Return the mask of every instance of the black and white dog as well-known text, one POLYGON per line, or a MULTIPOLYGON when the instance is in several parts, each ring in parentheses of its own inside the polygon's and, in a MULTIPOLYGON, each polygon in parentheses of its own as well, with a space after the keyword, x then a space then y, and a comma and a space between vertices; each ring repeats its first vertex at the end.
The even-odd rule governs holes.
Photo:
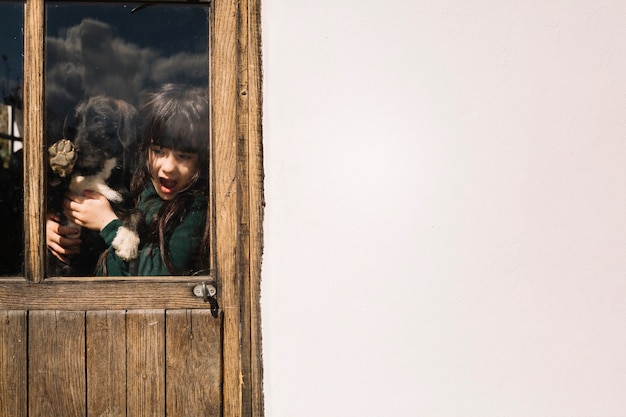
MULTIPOLYGON (((124 260, 131 260, 136 257, 139 243, 138 229, 142 223, 142 217, 139 210, 134 209, 129 197, 129 184, 136 158, 137 110, 127 102, 102 95, 98 95, 79 103, 74 112, 66 119, 64 133, 66 138, 58 141, 49 148, 51 173, 49 182, 54 188, 49 188, 49 211, 62 213, 62 201, 66 191, 81 195, 86 190, 92 190, 102 194, 110 201, 113 209, 123 222, 112 245, 117 255, 124 260)), ((70 265, 65 265, 52 256, 48 257, 48 276, 89 276, 95 273, 100 255, 107 249, 98 232, 83 229, 80 234, 82 243, 79 254, 71 258, 70 265)))

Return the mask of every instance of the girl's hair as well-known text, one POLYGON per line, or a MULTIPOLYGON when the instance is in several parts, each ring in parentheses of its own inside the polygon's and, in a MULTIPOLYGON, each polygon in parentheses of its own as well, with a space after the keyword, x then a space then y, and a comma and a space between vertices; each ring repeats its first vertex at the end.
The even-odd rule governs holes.
MULTIPOLYGON (((177 84, 165 84, 157 91, 146 95, 144 103, 140 109, 141 128, 139 158, 136 171, 131 184, 131 193, 137 201, 141 193, 152 181, 149 166, 149 154, 151 146, 155 145, 198 155, 198 170, 186 190, 180 192, 171 200, 165 201, 154 217, 148 220, 148 229, 145 235, 148 243, 158 244, 166 265, 173 275, 192 273, 194 271, 180 271, 175 268, 168 256, 167 237, 184 217, 188 208, 198 195, 208 193, 208 126, 209 122, 207 89, 177 84)), ((200 249, 198 269, 204 269, 208 260, 208 230, 205 230, 200 249)))

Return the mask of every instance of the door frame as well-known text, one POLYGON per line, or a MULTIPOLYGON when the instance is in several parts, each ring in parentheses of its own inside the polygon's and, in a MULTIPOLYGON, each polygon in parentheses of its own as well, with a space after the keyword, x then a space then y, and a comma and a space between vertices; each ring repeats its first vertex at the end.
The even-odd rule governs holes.
MULTIPOLYGON (((210 0, 209 87, 211 107, 211 195, 208 220, 212 233, 211 277, 218 282, 218 297, 223 318, 223 416, 263 416, 260 305, 260 290, 262 247, 262 227, 264 207, 263 186, 261 109, 262 104, 260 22, 260 0, 210 0)), ((88 296, 91 286, 122 285, 128 297, 119 302, 126 307, 141 307, 142 301, 135 298, 155 282, 177 285, 176 279, 140 278, 105 282, 94 278, 78 280, 45 279, 45 202, 44 127, 44 82, 45 0, 25 0, 24 45, 24 234, 25 241, 24 276, 0 280, 0 309, 42 309, 40 301, 44 296, 49 301, 52 293, 57 297, 59 308, 79 309, 90 304, 76 305, 67 296, 68 289, 88 296)), ((184 301, 177 302, 174 297, 172 307, 186 305, 184 301)), ((151 294, 145 299, 146 303, 159 294, 151 294)))

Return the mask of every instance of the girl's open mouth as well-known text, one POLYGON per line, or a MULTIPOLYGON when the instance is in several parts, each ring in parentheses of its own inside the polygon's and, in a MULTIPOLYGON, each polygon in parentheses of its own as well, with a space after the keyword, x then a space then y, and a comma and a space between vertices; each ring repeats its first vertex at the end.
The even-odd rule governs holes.
POLYGON ((159 182, 161 187, 161 190, 165 193, 172 193, 177 184, 177 181, 175 180, 163 178, 159 178, 159 182))

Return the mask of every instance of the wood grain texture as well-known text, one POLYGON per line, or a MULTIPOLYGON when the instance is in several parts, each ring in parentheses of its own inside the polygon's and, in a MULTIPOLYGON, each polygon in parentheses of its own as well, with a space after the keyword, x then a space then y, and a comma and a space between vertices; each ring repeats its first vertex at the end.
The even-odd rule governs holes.
POLYGON ((247 0, 246 12, 248 17, 246 33, 247 38, 248 98, 248 179, 249 201, 249 267, 248 288, 250 332, 250 354, 251 416, 260 416, 264 415, 261 323, 260 293, 263 247, 263 223, 265 202, 263 182, 264 178, 263 165, 262 122, 262 67, 261 44, 261 0, 247 0))
POLYGON ((89 416, 126 416, 126 353, 127 349, 126 330, 126 311, 96 311, 86 313, 86 326, 87 344, 86 348, 87 362, 87 408, 89 416))
POLYGON ((251 373, 252 361, 250 337, 251 333, 250 266, 250 249, 251 245, 250 236, 250 148, 250 97, 249 93, 250 75, 249 56, 247 52, 249 47, 249 20, 248 10, 249 4, 248 0, 241 0, 238 17, 238 36, 239 64, 240 68, 238 82, 238 131, 237 135, 238 153, 237 175, 239 183, 240 212, 238 214, 239 221, 238 245, 238 280, 237 284, 240 293, 241 325, 241 372, 243 376, 241 412, 243 416, 252 415, 252 388, 251 373))
POLYGON ((20 283, 7 283, 0 281, 0 309, 7 310, 33 310, 52 309, 81 311, 161 308, 167 309, 184 308, 207 308, 207 304, 200 298, 196 297, 193 293, 194 282, 152 283, 148 281, 140 282, 98 282, 80 281, 47 283, 48 280, 38 284, 20 283))
POLYGON ((85 314, 81 312, 43 311, 37 311, 29 313, 29 322, 28 326, 29 338, 28 354, 29 360, 29 416, 56 416, 73 417, 86 415, 86 402, 85 397, 86 387, 85 364, 85 314))
POLYGON ((24 193, 24 217, 25 243, 24 268, 26 277, 34 282, 39 282, 44 278, 45 244, 42 233, 45 223, 44 203, 45 199, 45 175, 43 151, 45 147, 44 138, 44 38, 44 0, 27 0, 25 6, 24 45, 24 80, 24 193))
POLYGON ((237 270, 235 287, 239 293, 241 329, 240 349, 242 382, 242 392, 241 415, 246 416, 252 415, 251 393, 252 387, 250 379, 251 359, 249 337, 251 330, 249 279, 250 273, 250 222, 249 163, 249 129, 248 70, 246 49, 248 44, 247 31, 247 0, 241 0, 238 18, 238 25, 240 29, 238 35, 238 48, 240 52, 240 70, 238 82, 238 128, 237 137, 238 157, 237 172, 239 196, 238 230, 237 253, 237 270))
POLYGON ((219 275, 221 290, 221 307, 224 312, 224 348, 223 352, 224 370, 223 392, 224 400, 223 410, 226 417, 242 416, 243 377, 241 342, 240 280, 241 276, 237 263, 240 259, 239 236, 239 226, 240 190, 237 177, 238 149, 238 102, 239 72, 243 70, 239 64, 238 29, 239 2, 228 0, 216 0, 212 2, 211 32, 210 86, 212 93, 212 123, 211 127, 212 139, 212 166, 214 186, 216 257, 216 269, 219 275))
POLYGON ((263 184, 261 125, 261 64, 260 41, 260 4, 258 0, 241 0, 238 19, 238 45, 240 57, 238 100, 238 146, 239 162, 237 167, 240 193, 238 264, 241 277, 240 284, 242 319, 241 362, 243 376, 243 390, 242 415, 258 416, 263 414, 261 334, 260 328, 260 279, 262 254, 263 184))
POLYGON ((27 325, 25 311, 1 311, 0 317, 0 416, 26 417, 27 413, 26 401, 27 397, 26 383, 27 379, 27 325))
POLYGON ((127 311, 127 341, 129 348, 127 354, 127 380, 128 392, 127 403, 128 417, 149 417, 165 415, 165 314, 163 310, 145 310, 141 311, 127 311))
POLYGON ((166 312, 166 354, 167 386, 166 395, 168 416, 198 416, 217 417, 221 416, 222 378, 221 320, 213 318, 208 310, 176 310, 166 312))

